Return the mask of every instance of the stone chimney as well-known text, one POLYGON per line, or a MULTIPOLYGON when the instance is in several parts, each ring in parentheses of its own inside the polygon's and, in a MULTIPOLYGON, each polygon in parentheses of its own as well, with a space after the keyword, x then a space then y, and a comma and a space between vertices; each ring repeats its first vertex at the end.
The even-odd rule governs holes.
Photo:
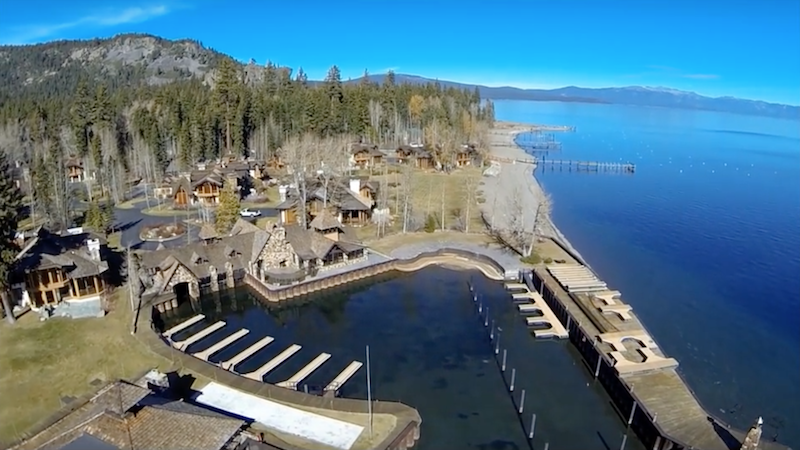
POLYGON ((361 180, 357 178, 352 178, 349 183, 351 191, 356 194, 360 194, 361 182, 361 180))
POLYGON ((288 186, 284 185, 280 185, 278 189, 281 202, 285 202, 287 198, 288 186))
POLYGON ((86 240, 86 245, 89 253, 92 259, 96 261, 101 261, 100 254, 100 243, 99 239, 91 238, 86 240))
POLYGON ((739 448, 742 450, 758 450, 762 431, 763 420, 760 416, 756 423, 751 427, 746 435, 741 447, 739 448))

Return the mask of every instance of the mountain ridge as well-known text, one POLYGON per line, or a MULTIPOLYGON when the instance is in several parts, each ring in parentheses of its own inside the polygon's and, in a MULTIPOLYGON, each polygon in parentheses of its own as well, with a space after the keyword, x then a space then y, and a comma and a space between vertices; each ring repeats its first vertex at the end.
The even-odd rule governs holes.
MULTIPOLYGON (((503 100, 554 101, 634 105, 638 106, 659 107, 688 110, 702 110, 786 119, 800 119, 800 107, 756 100, 744 99, 729 96, 715 97, 704 96, 695 92, 680 90, 668 87, 636 86, 593 88, 570 86, 554 89, 528 89, 509 86, 489 86, 469 84, 443 80, 432 79, 416 75, 393 74, 397 83, 409 82, 414 83, 437 82, 444 86, 466 89, 478 89, 483 99, 503 100)), ((370 81, 383 82, 386 74, 369 75, 370 81)))
MULTIPOLYGON (((128 33, 111 37, 82 40, 61 40, 38 44, 0 46, 0 100, 33 93, 44 95, 68 94, 74 90, 78 79, 86 75, 111 86, 152 85, 187 79, 198 79, 204 82, 211 82, 215 66, 222 58, 232 58, 193 39, 171 40, 148 34, 128 33)), ((600 88, 587 88, 568 86, 556 89, 528 89, 511 86, 485 86, 407 74, 394 74, 395 82, 417 84, 438 83, 442 86, 479 91, 482 98, 494 100, 516 100, 619 104, 692 110, 703 110, 788 119, 800 119, 800 107, 731 97, 708 97, 693 92, 664 87, 635 86, 600 88)), ((251 60, 247 63, 238 61, 248 82, 256 82, 262 78, 265 68, 251 60)), ((369 81, 382 83, 387 74, 368 75, 369 81)), ((291 68, 272 66, 291 72, 291 68)), ((362 78, 355 78, 348 82, 357 82, 362 78)))

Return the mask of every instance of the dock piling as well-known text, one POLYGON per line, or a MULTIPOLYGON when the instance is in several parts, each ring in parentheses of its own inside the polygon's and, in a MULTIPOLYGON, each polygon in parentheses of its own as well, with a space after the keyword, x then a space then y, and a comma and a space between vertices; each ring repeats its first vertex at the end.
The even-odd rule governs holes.
POLYGON ((505 372, 506 368, 507 356, 507 349, 504 349, 503 352, 502 362, 501 369, 502 372, 505 372))
POLYGON ((536 421, 537 416, 534 412, 532 415, 529 434, 528 436, 530 440, 534 438, 536 421))
POLYGON ((500 342, 500 332, 498 329, 496 336, 496 342, 495 351, 495 355, 497 355, 499 354, 500 342))
POLYGON ((544 450, 549 450, 549 442, 546 442, 544 448, 544 450))
POLYGON ((512 372, 509 390, 511 392, 515 391, 514 390, 515 384, 516 370, 515 368, 512 368, 512 372))
POLYGON ((601 357, 599 353, 598 355, 598 359, 594 373, 594 377, 595 379, 598 377, 602 360, 602 355, 601 357))
POLYGON ((489 321, 489 309, 487 305, 485 317, 484 324, 485 327, 488 327, 489 321))
POLYGON ((621 443, 620 450, 624 450, 624 449, 626 445, 628 436, 626 432, 623 436, 622 442, 621 443))
POLYGON ((630 427, 631 424, 635 414, 637 406, 637 402, 635 401, 634 401, 632 406, 630 414, 627 422, 627 426, 630 427))
POLYGON ((525 389, 522 389, 521 394, 519 409, 518 411, 520 415, 521 414, 522 414, 524 410, 525 394, 526 393, 525 389))

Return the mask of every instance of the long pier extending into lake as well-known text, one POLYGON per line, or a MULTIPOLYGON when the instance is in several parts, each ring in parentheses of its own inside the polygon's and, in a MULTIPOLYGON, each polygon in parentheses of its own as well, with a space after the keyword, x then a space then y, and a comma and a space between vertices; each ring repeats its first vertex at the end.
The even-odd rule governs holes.
POLYGON ((606 162, 571 160, 556 160, 541 158, 536 161, 537 166, 545 167, 564 170, 589 171, 604 171, 613 172, 634 173, 636 168, 635 164, 629 163, 606 162))

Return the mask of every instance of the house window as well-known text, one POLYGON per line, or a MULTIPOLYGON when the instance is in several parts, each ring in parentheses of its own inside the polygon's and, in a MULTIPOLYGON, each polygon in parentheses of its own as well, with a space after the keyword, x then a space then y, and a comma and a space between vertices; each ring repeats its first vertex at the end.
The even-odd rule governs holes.
POLYGON ((45 294, 47 303, 55 303, 55 299, 54 292, 52 291, 46 291, 45 294))

